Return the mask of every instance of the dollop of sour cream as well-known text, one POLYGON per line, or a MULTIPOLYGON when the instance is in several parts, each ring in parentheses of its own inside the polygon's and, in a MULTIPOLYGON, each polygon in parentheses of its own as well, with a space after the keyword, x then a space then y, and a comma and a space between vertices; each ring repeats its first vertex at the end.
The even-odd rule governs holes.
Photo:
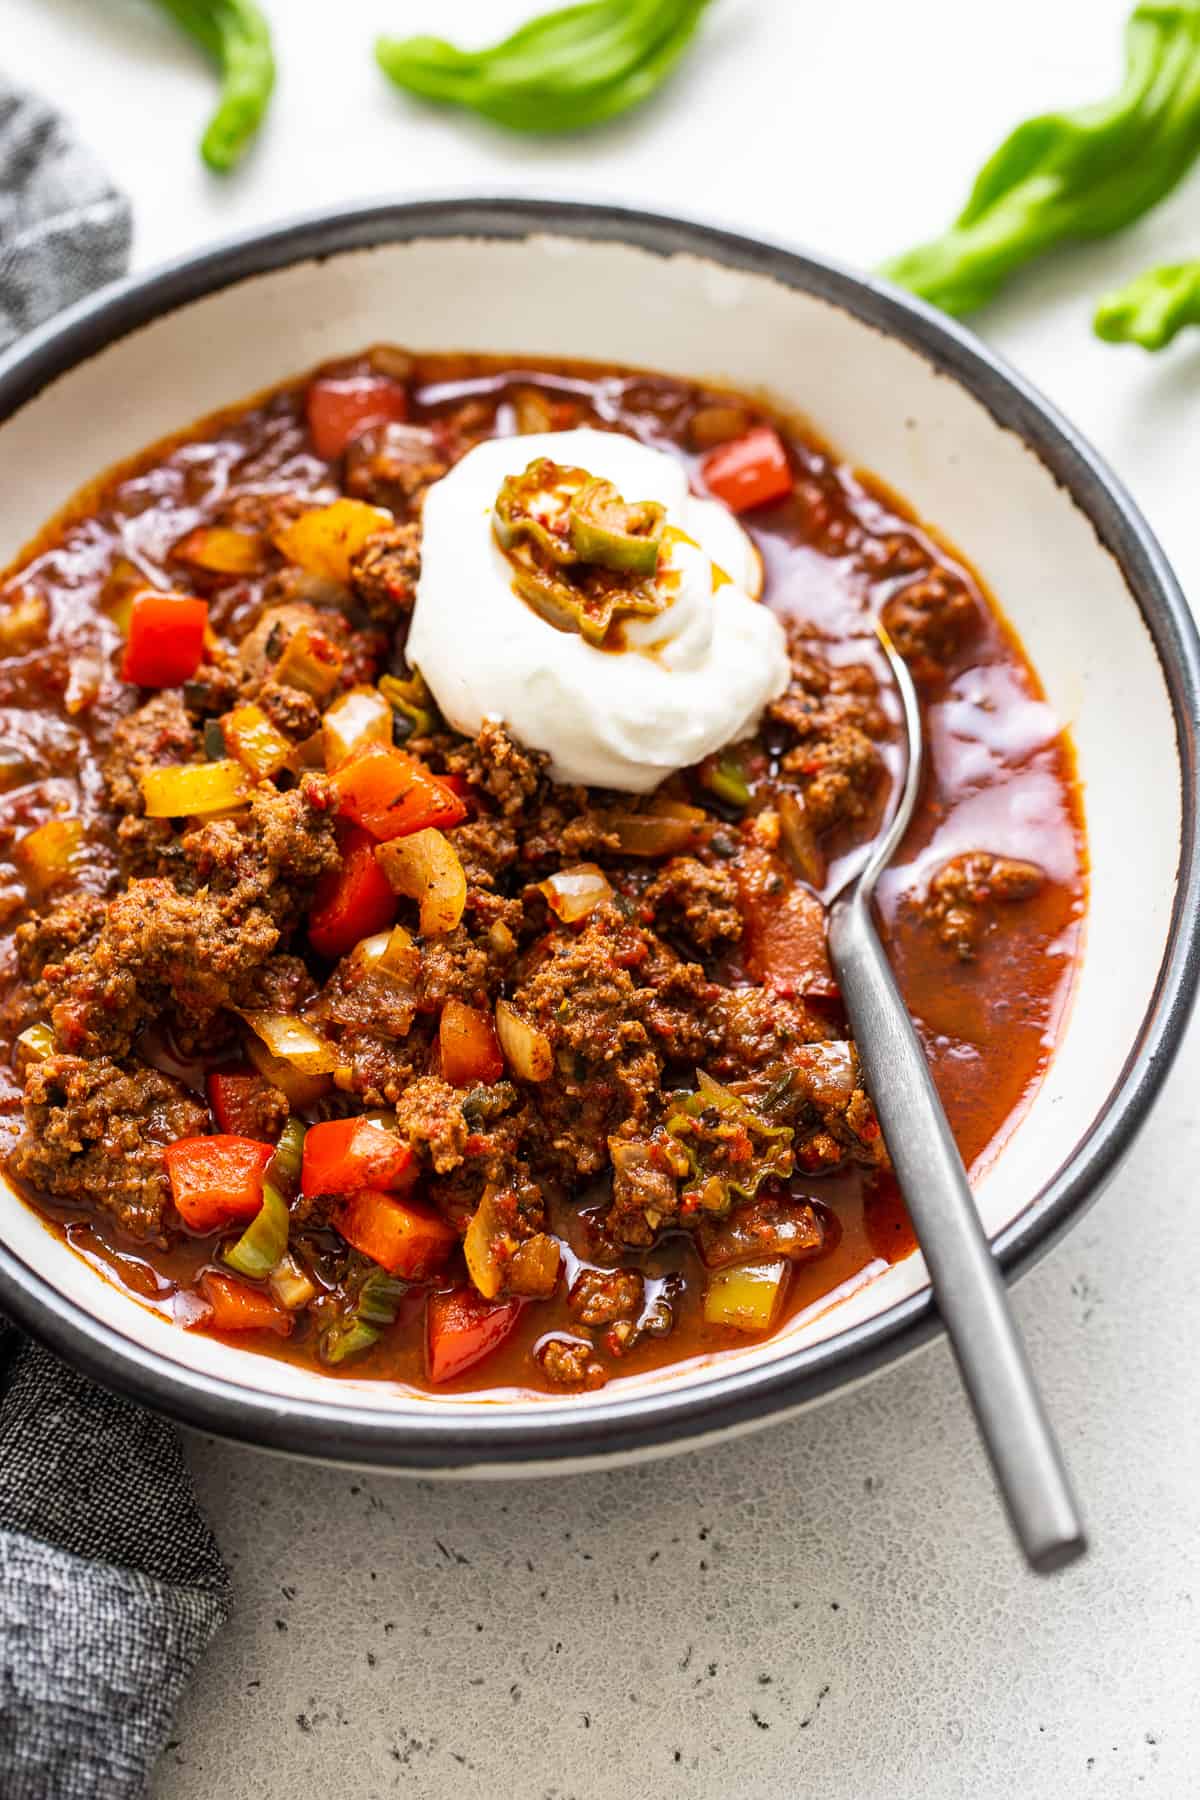
POLYGON ((766 704, 784 691, 790 676, 784 634, 776 617, 756 599, 762 588, 761 559, 746 533, 722 503, 692 496, 680 461, 625 435, 585 429, 487 440, 473 447, 424 497, 422 563, 407 651, 451 725, 464 734, 475 734, 486 718, 497 718, 524 746, 547 752, 557 781, 646 793, 671 774, 753 731, 766 704), (610 481, 627 502, 658 501, 666 508, 666 527, 655 583, 665 605, 654 616, 622 619, 616 648, 592 646, 578 632, 556 629, 513 590, 513 567, 495 538, 491 514, 501 483, 541 456, 610 481))

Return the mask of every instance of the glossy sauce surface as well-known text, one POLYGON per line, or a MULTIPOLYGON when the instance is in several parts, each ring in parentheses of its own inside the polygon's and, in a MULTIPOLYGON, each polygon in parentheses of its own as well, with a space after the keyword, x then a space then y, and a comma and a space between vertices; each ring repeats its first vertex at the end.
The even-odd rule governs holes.
MULTIPOLYGON (((817 629, 826 658, 885 669, 870 622, 900 584, 882 547, 873 568, 861 545, 912 544, 963 580, 980 606, 981 623, 962 659, 923 689, 928 771, 919 813, 898 860, 880 887, 880 908, 892 958, 966 1161, 977 1166, 997 1149, 1019 1118, 1046 1067, 1067 1005, 1086 904, 1085 845, 1070 751, 1023 652, 975 577, 877 484, 845 467, 816 441, 789 427, 800 476, 793 499, 742 516, 765 561, 765 603, 817 629), (910 903, 947 858, 979 849, 1037 862, 1048 877, 1037 894, 1004 912, 972 961, 957 961, 910 903)), ((289 492, 332 498, 328 466, 309 449, 294 389, 222 416, 101 481, 45 532, 8 582, 9 593, 44 595, 51 612, 47 644, 0 662, 2 740, 37 773, 0 793, 0 979, 13 979, 12 935, 27 898, 10 851, 14 840, 67 804, 87 823, 94 850, 80 884, 103 892, 116 869, 97 758, 129 697, 112 675, 122 636, 111 614, 132 582, 171 586, 170 547, 237 492, 289 492)), ((513 432, 522 396, 585 401, 594 417, 700 465, 683 427, 695 390, 663 378, 569 366, 506 368, 481 358, 427 357, 417 361, 411 417, 419 422, 476 403, 482 432, 513 432)), ((792 1268, 784 1320, 817 1310, 910 1252, 914 1242, 892 1179, 850 1169, 827 1177, 793 1177, 793 1190, 816 1203, 828 1227, 823 1253, 792 1268)), ((153 1309, 186 1324, 193 1301, 184 1290, 212 1254, 208 1241, 187 1240, 153 1253, 123 1240, 109 1220, 46 1204, 42 1209, 76 1251, 153 1309)), ((682 1234, 625 1259, 646 1273, 648 1299, 669 1290, 677 1308, 674 1330, 661 1340, 646 1336, 610 1380, 745 1345, 746 1338, 701 1319, 697 1257, 682 1234)), ((529 1351, 548 1330, 545 1306, 529 1305, 510 1338, 484 1367, 436 1391, 500 1396, 532 1387, 529 1351)), ((421 1388, 426 1380, 418 1320, 424 1295, 414 1289, 394 1326, 365 1361, 327 1372, 332 1379, 388 1378, 421 1388)), ((213 627, 235 639, 258 612, 260 582, 251 578, 217 585, 209 595, 213 627)), ((589 1260, 586 1214, 564 1201, 555 1218, 571 1274, 589 1260)), ((286 1341, 255 1332, 254 1349, 309 1362, 312 1351, 300 1333, 286 1341)), ((831 845, 828 890, 875 823, 831 845)), ((19 1083, 5 1061, 0 1099, 10 1126, 19 1108, 19 1083)), ((885 751, 894 773, 899 755, 893 743, 885 751)))

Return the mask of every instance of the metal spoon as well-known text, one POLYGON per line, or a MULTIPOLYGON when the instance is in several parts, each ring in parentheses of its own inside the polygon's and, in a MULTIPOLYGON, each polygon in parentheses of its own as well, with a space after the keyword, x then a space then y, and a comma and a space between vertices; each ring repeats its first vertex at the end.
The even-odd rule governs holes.
POLYGON ((1047 1574, 1085 1553, 1086 1538, 1075 1498, 1010 1310, 1006 1289, 979 1219, 962 1162, 917 1035, 900 994, 872 918, 872 902, 878 878, 896 852, 913 815, 922 777, 923 733, 918 699, 909 672, 882 627, 877 630, 901 699, 907 740, 907 769, 894 816, 861 869, 834 901, 829 914, 828 947, 866 1078, 970 1402, 1017 1540, 1033 1570, 1047 1574))

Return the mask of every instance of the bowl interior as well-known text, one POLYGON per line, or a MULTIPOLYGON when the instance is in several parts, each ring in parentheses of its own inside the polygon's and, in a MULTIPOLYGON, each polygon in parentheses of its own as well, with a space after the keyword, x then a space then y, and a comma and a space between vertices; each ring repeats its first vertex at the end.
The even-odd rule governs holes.
MULTIPOLYGON (((383 339, 418 348, 590 357, 756 388, 804 416, 851 462, 879 475, 968 556, 1023 639, 1056 713, 1072 729, 1083 783, 1093 883, 1084 960, 1057 1055, 1028 1112, 977 1187, 988 1233, 997 1234, 1023 1213, 1101 1116, 1150 1006, 1169 931, 1181 840, 1183 783, 1170 699, 1154 644, 1120 569, 1083 510, 1017 433, 998 424, 984 403, 920 352, 818 295, 696 254, 662 255, 616 242, 541 233, 519 240, 434 236, 333 254, 248 277, 169 312, 60 376, 0 427, 6 466, 22 476, 0 485, 0 564, 77 488, 108 465, 200 416, 323 360, 383 339)), ((410 1398, 383 1384, 329 1380, 171 1327, 99 1279, 0 1184, 0 1234, 19 1258, 80 1307, 175 1363, 282 1396, 345 1400, 399 1414, 417 1406, 465 1416, 488 1402, 410 1398)), ((880 1313, 925 1285, 924 1265, 914 1256, 771 1341, 732 1353, 739 1366, 762 1364, 880 1313)), ((658 1388, 695 1384, 706 1370, 696 1364, 644 1379, 658 1388)), ((1019 853, 1022 821, 1012 819, 1012 847, 1019 853)))

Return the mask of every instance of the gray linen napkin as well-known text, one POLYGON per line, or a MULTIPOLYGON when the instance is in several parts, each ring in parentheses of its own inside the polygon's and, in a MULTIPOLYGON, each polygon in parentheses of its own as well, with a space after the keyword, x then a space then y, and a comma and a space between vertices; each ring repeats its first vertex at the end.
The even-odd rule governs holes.
MULTIPOLYGON (((131 1800, 144 1792, 185 1681, 226 1614, 229 1581, 210 1531, 196 1508, 177 1439, 167 1423, 100 1389, 0 1320, 0 1795, 3 1800, 131 1800)), ((0 78, 0 346, 125 269, 130 245, 130 208, 59 116, 0 78)))

